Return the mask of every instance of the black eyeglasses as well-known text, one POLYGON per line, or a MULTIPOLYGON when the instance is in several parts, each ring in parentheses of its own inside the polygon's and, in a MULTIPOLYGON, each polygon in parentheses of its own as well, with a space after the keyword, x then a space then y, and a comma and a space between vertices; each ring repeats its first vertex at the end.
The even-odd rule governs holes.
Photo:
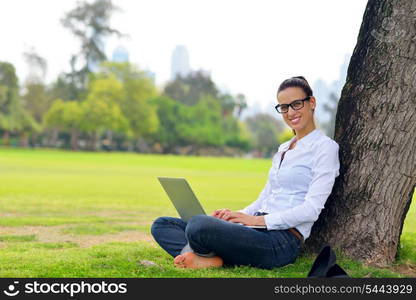
POLYGON ((289 110, 289 106, 292 107, 293 110, 299 110, 303 108, 304 106, 304 102, 310 100, 311 96, 305 97, 307 98, 292 101, 290 104, 279 104, 275 106, 276 111, 279 113, 287 113, 289 110))

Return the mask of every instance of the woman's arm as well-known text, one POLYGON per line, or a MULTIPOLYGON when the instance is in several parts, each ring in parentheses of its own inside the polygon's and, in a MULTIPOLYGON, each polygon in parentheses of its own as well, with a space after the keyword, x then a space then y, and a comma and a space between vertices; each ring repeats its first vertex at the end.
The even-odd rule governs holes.
POLYGON ((338 144, 331 140, 328 140, 317 152, 313 160, 312 179, 305 197, 305 201, 301 204, 295 207, 279 212, 269 214, 264 217, 268 230, 278 229, 276 230, 282 230, 294 227, 302 223, 309 222, 315 222, 318 218, 321 211, 322 210, 327 199, 332 190, 335 179, 339 174, 339 162, 338 153, 339 149, 338 144))

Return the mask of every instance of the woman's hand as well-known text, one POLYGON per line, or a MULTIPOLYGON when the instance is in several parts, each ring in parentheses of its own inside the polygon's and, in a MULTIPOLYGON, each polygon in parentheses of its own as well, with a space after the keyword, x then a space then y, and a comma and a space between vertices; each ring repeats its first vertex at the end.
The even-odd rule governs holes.
POLYGON ((229 216, 228 221, 236 223, 240 223, 244 225, 255 226, 263 226, 267 225, 265 223, 264 216, 253 216, 249 215, 239 212, 231 212, 229 216))
POLYGON ((255 226, 265 226, 264 216, 253 216, 245 214, 241 212, 234 212, 229 209, 218 209, 213 212, 211 216, 228 221, 235 223, 240 223, 244 225, 255 226))
POLYGON ((214 211, 211 216, 212 216, 219 219, 228 220, 229 217, 232 211, 230 209, 224 208, 226 209, 219 209, 214 211))

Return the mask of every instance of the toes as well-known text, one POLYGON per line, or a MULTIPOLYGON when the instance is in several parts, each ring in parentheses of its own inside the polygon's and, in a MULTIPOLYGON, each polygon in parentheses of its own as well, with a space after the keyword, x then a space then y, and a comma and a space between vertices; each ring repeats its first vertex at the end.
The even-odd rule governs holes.
POLYGON ((186 268, 186 267, 183 262, 179 262, 181 263, 175 263, 175 267, 180 268, 186 268))
POLYGON ((174 263, 176 267, 182 268, 186 268, 185 263, 184 265, 185 259, 186 258, 182 255, 179 255, 174 258, 174 263))
POLYGON ((174 258, 174 262, 175 264, 178 263, 182 263, 185 259, 186 258, 182 255, 179 255, 174 258))

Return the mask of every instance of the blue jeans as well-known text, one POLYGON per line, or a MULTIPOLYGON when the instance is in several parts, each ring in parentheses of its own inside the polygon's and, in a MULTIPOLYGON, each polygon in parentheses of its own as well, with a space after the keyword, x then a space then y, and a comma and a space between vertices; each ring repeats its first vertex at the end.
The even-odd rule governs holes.
POLYGON ((174 257, 180 254, 183 248, 189 243, 190 248, 197 254, 204 256, 213 253, 223 259, 225 265, 246 265, 261 268, 269 269, 286 265, 294 262, 300 253, 301 243, 292 233, 287 230, 278 230, 256 229, 251 228, 225 221, 211 216, 203 215, 193 216, 187 223, 181 219, 170 217, 161 217, 155 220, 151 228, 151 233, 158 244, 167 252, 174 257))

